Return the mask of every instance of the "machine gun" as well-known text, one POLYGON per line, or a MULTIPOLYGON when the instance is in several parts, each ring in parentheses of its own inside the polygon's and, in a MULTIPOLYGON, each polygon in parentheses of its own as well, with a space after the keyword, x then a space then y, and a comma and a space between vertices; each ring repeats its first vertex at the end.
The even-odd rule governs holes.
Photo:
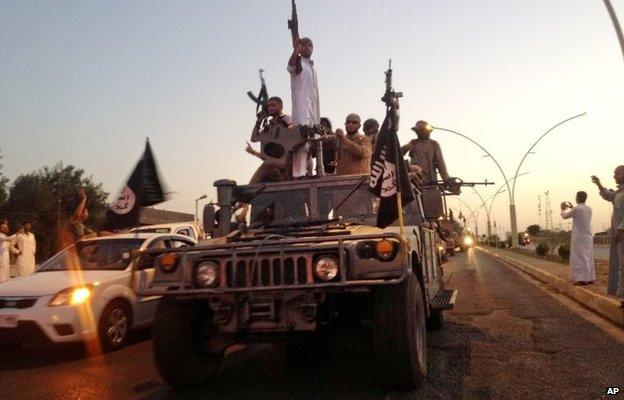
POLYGON ((392 86, 392 75, 393 73, 391 63, 391 59, 389 59, 389 66, 387 71, 385 71, 385 84, 386 88, 383 96, 381 99, 385 104, 391 116, 390 120, 390 124, 389 128, 398 131, 398 125, 399 119, 398 115, 399 103, 399 98, 403 97, 403 92, 395 92, 392 86))
POLYGON ((257 96, 256 96, 250 91, 247 92, 247 94, 252 101, 256 104, 256 115, 260 110, 265 116, 262 121, 261 125, 261 129, 265 127, 267 122, 268 117, 267 108, 268 98, 269 98, 265 81, 263 74, 264 70, 260 68, 259 73, 261 84, 261 88, 257 96))
POLYGON ((461 193, 460 188, 463 187, 473 187, 477 185, 483 185, 485 186, 494 184, 494 182, 488 182, 487 179, 482 182, 465 182, 459 178, 455 177, 448 178, 450 179, 428 182, 423 185, 423 189, 432 188, 439 188, 444 196, 449 195, 458 195, 461 193))

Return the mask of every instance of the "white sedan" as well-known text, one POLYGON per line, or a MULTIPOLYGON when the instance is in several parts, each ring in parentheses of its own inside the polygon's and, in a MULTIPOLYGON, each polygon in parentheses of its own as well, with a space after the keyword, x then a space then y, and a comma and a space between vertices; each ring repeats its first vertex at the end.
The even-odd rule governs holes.
POLYGON ((126 344, 131 329, 147 326, 152 323, 158 303, 159 297, 138 297, 135 292, 151 283, 154 272, 154 260, 143 258, 140 264, 135 256, 137 250, 157 248, 172 248, 195 245, 196 241, 186 236, 172 234, 132 233, 102 237, 81 241, 60 252, 40 266, 34 274, 14 279, 0 284, 0 342, 25 343, 91 341, 98 339, 105 352, 117 349, 126 344))

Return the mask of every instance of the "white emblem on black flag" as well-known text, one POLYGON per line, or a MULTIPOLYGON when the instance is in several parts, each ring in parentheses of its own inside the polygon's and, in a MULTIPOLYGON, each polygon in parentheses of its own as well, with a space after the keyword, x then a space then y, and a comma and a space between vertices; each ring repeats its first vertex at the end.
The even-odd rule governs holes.
POLYGON ((143 154, 129 178, 127 183, 122 191, 118 196, 114 203, 110 205, 102 228, 105 230, 112 231, 133 227, 139 225, 140 214, 141 208, 157 204, 166 200, 163 187, 160 181, 154 157, 148 140, 143 154))
POLYGON ((398 215, 397 200, 396 195, 400 190, 403 207, 416 198, 409 183, 408 172, 402 156, 400 152, 400 147, 397 134, 395 130, 389 128, 389 115, 387 113, 379 133, 377 142, 373 156, 369 189, 372 193, 380 198, 377 222, 378 227, 383 228, 391 224, 398 219, 398 215))

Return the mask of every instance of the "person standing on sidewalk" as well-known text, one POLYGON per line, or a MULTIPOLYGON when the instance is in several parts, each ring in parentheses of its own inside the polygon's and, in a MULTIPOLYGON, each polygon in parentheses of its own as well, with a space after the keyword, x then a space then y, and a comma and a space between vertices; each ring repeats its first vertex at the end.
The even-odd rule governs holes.
POLYGON ((574 283, 574 285, 586 285, 595 282, 595 270, 593 248, 593 235, 591 231, 591 225, 592 209, 585 204, 587 197, 587 193, 583 191, 579 191, 576 195, 576 200, 577 206, 572 207, 570 203, 565 202, 561 204, 561 216, 565 219, 573 218, 573 225, 571 237, 570 262, 570 278, 574 283))
POLYGON ((18 276, 24 276, 33 274, 35 270, 36 239, 33 233, 31 232, 32 228, 32 223, 29 221, 22 223, 22 228, 15 236, 15 246, 18 250, 16 265, 17 266, 18 276))
POLYGON ((618 190, 607 189, 603 187, 599 179, 595 176, 591 177, 593 183, 596 184, 600 192, 601 197, 609 202, 613 203, 613 212, 611 222, 611 235, 609 261, 609 269, 607 291, 608 295, 614 295, 624 298, 624 197, 624 165, 619 165, 614 172, 614 179, 618 186, 618 190))
POLYGON ((9 280, 10 276, 10 253, 18 254, 18 250, 13 246, 13 242, 14 238, 12 236, 8 236, 9 232, 9 223, 7 219, 0 219, 0 283, 4 282, 9 280))

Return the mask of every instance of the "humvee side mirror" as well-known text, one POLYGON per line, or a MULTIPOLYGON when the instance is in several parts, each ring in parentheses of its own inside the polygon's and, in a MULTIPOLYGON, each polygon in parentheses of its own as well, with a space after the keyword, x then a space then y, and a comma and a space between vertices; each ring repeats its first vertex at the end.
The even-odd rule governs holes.
POLYGON ((204 205, 203 216, 203 222, 204 232, 206 236, 214 237, 215 221, 215 206, 211 204, 204 205))

